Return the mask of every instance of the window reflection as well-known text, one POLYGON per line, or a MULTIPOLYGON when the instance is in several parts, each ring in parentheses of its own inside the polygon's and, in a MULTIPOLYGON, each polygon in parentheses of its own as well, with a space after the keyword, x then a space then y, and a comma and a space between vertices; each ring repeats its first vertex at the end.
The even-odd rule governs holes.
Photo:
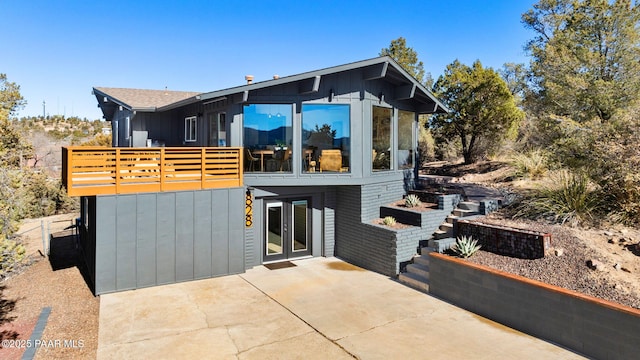
POLYGON ((244 106, 243 110, 245 158, 245 171, 252 172, 291 172, 292 148, 292 116, 293 108, 291 104, 252 104, 244 106))
POLYGON ((372 122, 372 167, 373 171, 387 170, 391 170, 391 162, 392 116, 392 109, 376 106, 373 107, 372 122))
POLYGON ((414 150, 413 149, 413 132, 415 120, 415 113, 403 110, 399 110, 398 115, 398 151, 397 155, 398 161, 398 169, 408 169, 413 167, 414 150))
POLYGON ((302 109, 302 168, 304 172, 350 172, 350 106, 345 104, 303 104, 302 109))

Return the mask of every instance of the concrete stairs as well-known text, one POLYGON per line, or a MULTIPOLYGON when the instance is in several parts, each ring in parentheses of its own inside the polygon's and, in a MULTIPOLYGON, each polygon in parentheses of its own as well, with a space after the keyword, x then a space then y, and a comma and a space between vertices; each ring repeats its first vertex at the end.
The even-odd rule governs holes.
POLYGON ((398 279, 401 283, 418 290, 425 292, 429 292, 429 260, 428 253, 433 250, 423 247, 421 251, 422 255, 414 256, 412 264, 407 265, 406 272, 400 273, 398 279))
POLYGON ((443 252, 451 247, 456 242, 454 231, 454 223, 463 218, 471 218, 480 215, 480 203, 473 201, 464 201, 459 203, 453 211, 451 215, 447 216, 445 222, 440 225, 439 229, 435 231, 428 243, 430 248, 434 248, 434 251, 443 252))

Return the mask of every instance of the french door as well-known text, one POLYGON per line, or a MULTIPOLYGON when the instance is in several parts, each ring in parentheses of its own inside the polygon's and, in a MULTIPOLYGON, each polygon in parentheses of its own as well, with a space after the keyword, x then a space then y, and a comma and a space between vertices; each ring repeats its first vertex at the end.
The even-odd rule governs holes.
POLYGON ((279 200, 266 202, 265 216, 265 232, 264 261, 267 262, 293 258, 310 255, 311 251, 310 211, 308 199, 297 199, 293 200, 279 200))

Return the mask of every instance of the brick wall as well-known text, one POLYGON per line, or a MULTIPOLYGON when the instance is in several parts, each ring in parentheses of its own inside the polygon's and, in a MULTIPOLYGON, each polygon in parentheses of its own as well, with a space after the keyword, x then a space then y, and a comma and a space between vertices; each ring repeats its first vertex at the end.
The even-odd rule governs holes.
POLYGON ((640 343, 637 338, 640 333, 640 310, 605 301, 518 276, 502 272, 459 259, 436 253, 430 253, 430 293, 455 305, 515 329, 566 347, 592 358, 607 359, 628 359, 637 358, 640 353, 640 343))
POLYGON ((527 259, 531 259, 542 258, 551 246, 551 235, 538 232, 485 224, 473 222, 465 220, 456 221, 454 232, 458 237, 465 236, 470 236, 477 240, 484 250, 499 254, 527 259))

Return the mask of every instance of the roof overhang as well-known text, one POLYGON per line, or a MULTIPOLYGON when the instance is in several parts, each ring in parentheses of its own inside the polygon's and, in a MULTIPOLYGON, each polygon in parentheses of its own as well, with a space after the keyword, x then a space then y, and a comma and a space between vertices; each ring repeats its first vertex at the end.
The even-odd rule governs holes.
POLYGON ((297 82, 299 94, 317 93, 322 76, 363 68, 363 81, 384 79, 395 86, 395 94, 384 95, 400 100, 408 100, 417 102, 420 113, 445 113, 449 111, 427 88, 414 78, 389 56, 384 56, 371 59, 284 77, 201 94, 198 99, 192 102, 200 101, 207 103, 223 98, 231 98, 237 103, 243 103, 248 101, 250 92, 260 89, 297 82))

